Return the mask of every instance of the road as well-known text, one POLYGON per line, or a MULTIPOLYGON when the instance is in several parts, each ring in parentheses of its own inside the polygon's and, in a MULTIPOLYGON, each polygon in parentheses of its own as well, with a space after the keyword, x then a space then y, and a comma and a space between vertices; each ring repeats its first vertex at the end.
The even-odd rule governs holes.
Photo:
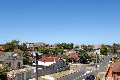
POLYGON ((81 80, 85 78, 90 75, 95 75, 96 77, 98 73, 101 72, 105 72, 107 68, 108 62, 110 59, 110 57, 111 59, 113 55, 108 55, 110 56, 105 56, 104 60, 103 58, 102 60, 99 64, 99 69, 98 67, 96 71, 96 67, 94 66, 91 68, 87 66, 84 66, 84 64, 80 70, 76 72, 63 77, 59 79, 56 80, 81 80), (96 73, 97 73, 97 74, 96 75, 96 73))

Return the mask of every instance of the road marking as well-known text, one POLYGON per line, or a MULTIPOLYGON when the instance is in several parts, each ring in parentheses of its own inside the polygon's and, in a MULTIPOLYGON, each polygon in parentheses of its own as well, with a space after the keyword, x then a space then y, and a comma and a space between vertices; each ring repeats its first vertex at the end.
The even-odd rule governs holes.
POLYGON ((86 75, 86 74, 87 73, 83 74, 86 75))
POLYGON ((89 71, 86 72, 87 74, 91 72, 89 71))

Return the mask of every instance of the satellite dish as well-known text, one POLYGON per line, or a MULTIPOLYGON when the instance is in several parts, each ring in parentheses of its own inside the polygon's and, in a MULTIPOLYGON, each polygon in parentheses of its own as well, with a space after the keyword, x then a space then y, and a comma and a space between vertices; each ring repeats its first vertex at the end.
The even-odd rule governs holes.
POLYGON ((17 54, 13 54, 13 58, 16 59, 16 57, 19 55, 17 54))
POLYGON ((13 57, 17 57, 19 55, 17 54, 13 54, 13 57))

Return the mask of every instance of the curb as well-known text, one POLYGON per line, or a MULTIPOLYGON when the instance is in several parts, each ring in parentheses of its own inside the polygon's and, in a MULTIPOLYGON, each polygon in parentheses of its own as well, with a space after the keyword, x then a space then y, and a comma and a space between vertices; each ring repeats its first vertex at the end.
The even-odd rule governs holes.
POLYGON ((63 77, 55 78, 56 79, 60 79, 61 78, 69 75, 80 71, 80 69, 72 73, 62 76, 63 77))

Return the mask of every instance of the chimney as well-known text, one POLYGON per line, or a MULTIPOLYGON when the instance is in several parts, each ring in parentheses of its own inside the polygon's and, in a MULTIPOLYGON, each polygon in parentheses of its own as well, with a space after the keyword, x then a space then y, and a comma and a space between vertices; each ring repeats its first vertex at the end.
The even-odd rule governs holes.
POLYGON ((56 62, 55 58, 54 57, 54 62, 56 62))

